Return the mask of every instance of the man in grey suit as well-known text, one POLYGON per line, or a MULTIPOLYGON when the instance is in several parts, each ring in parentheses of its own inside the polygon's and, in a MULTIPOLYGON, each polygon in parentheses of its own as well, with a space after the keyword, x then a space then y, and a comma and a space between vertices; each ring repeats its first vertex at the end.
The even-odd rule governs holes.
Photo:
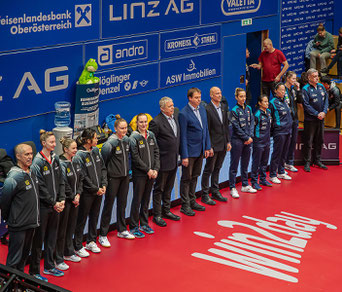
POLYGON ((212 198, 219 201, 226 202, 227 198, 223 197, 219 190, 219 173, 225 158, 226 152, 231 150, 229 130, 229 125, 227 109, 221 105, 222 95, 220 88, 216 87, 211 87, 210 92, 211 102, 206 107, 208 126, 210 136, 211 146, 214 152, 213 156, 207 157, 205 168, 202 175, 202 196, 201 201, 206 204, 211 205, 215 205, 216 203, 212 198), (209 195, 209 181, 211 175, 211 187, 212 199, 209 195))
POLYGON ((168 97, 163 97, 159 102, 161 112, 149 123, 149 130, 155 134, 160 152, 160 168, 153 192, 153 221, 159 226, 164 227, 168 224, 161 218, 165 218, 176 221, 180 220, 180 217, 174 214, 170 210, 170 204, 171 195, 177 171, 177 166, 179 153, 180 135, 180 131, 177 117, 174 116, 174 107, 173 100, 168 97), (161 204, 163 201, 163 207, 161 204))

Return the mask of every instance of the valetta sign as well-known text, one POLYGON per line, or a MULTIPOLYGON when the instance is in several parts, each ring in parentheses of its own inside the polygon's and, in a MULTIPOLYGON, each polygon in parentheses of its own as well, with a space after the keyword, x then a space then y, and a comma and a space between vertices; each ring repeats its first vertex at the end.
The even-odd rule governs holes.
MULTIPOLYGON (((213 243, 215 247, 208 249, 208 253, 201 253, 195 252, 191 256, 215 263, 236 268, 289 282, 297 283, 298 279, 294 276, 299 272, 298 265, 308 241, 317 230, 317 226, 324 225, 327 229, 337 230, 336 226, 318 220, 312 219, 282 211, 279 215, 277 214, 264 220, 246 216, 242 217, 246 219, 251 220, 253 225, 240 222, 230 221, 226 220, 218 221, 218 225, 227 228, 232 228, 240 226, 247 228, 259 234, 258 236, 246 233, 234 233, 227 237, 229 239, 222 239, 213 243), (278 236, 273 233, 277 232, 286 235, 286 239, 278 236)), ((193 232, 200 237, 215 239, 214 236, 206 233, 198 232, 193 232)))
POLYGON ((235 15, 244 13, 254 13, 258 11, 260 7, 261 3, 262 0, 222 0, 221 5, 221 9, 222 13, 226 16, 235 15))

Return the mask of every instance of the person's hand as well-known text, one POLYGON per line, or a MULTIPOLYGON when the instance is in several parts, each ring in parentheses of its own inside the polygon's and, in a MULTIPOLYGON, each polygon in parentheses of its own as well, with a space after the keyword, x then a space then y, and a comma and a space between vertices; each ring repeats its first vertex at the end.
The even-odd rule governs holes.
POLYGON ((231 148, 231 143, 227 143, 227 152, 229 152, 230 151, 232 147, 231 148))
POLYGON ((248 140, 243 143, 246 145, 248 145, 252 143, 253 141, 253 140, 250 136, 248 140))
POLYGON ((249 67, 256 69, 260 69, 259 70, 261 69, 261 65, 259 64, 254 63, 254 64, 249 65, 249 67))
POLYGON ((184 167, 188 167, 189 163, 189 159, 187 158, 183 159, 182 160, 182 164, 184 167))
POLYGON ((324 112, 320 112, 318 115, 318 119, 323 120, 325 117, 325 113, 324 112))
POLYGON ((205 150, 204 153, 204 157, 207 158, 210 156, 210 150, 205 150))
POLYGON ((106 192, 106 186, 104 186, 102 187, 103 193, 104 195, 106 192))
POLYGON ((279 75, 277 75, 274 80, 277 84, 280 80, 280 79, 279 75))
POLYGON ((54 206, 55 211, 59 213, 62 212, 64 208, 64 204, 63 204, 60 202, 56 202, 54 206))
POLYGON ((212 147, 209 151, 210 152, 209 156, 212 157, 214 156, 214 151, 212 147))
POLYGON ((76 194, 76 196, 74 197, 73 204, 76 206, 74 207, 78 207, 79 206, 80 194, 76 194))
POLYGON ((300 86, 299 82, 296 81, 294 84, 294 85, 298 91, 299 89, 300 91, 300 86))
POLYGON ((153 178, 154 171, 151 169, 147 172, 147 174, 149 178, 149 179, 153 178))

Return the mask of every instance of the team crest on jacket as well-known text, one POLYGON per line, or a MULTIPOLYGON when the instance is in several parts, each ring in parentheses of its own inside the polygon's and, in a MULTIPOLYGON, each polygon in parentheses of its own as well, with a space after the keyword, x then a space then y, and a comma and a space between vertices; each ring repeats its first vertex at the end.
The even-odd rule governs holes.
POLYGON ((28 190, 32 188, 32 185, 31 185, 29 180, 27 180, 25 181, 26 189, 27 190, 28 190))

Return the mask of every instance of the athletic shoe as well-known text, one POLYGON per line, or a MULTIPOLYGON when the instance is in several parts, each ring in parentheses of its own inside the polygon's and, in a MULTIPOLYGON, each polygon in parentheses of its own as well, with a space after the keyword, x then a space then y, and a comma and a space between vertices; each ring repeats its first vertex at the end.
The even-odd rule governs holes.
POLYGON ((119 232, 117 233, 117 237, 127 239, 135 239, 135 236, 128 231, 126 229, 125 231, 119 232))
POLYGON ((146 236, 138 229, 140 228, 136 227, 130 230, 131 234, 137 238, 143 238, 146 236))
POLYGON ((235 189, 237 188, 232 188, 230 192, 231 196, 234 198, 239 198, 239 194, 237 190, 235 189))
POLYGON ((145 233, 150 235, 154 233, 154 231, 150 226, 146 225, 143 225, 139 227, 140 231, 146 232, 145 233))
POLYGON ((33 277, 39 280, 46 282, 48 282, 48 279, 45 277, 39 274, 35 274, 31 276, 33 276, 33 277))
POLYGON ((108 240, 107 236, 99 236, 99 242, 101 245, 102 246, 107 248, 111 247, 111 245, 109 241, 108 240))
POLYGON ((285 174, 278 174, 278 178, 286 180, 292 180, 292 178, 288 175, 284 173, 285 174))
POLYGON ((100 253, 101 251, 101 250, 94 241, 90 241, 92 242, 86 244, 85 248, 88 250, 92 251, 94 253, 100 253))
POLYGON ((67 261, 75 262, 76 263, 81 261, 81 257, 80 257, 75 254, 76 255, 68 256, 64 256, 64 260, 67 261))
POLYGON ((266 180, 262 182, 260 182, 260 185, 268 187, 272 187, 273 185, 269 182, 266 180))
POLYGON ((270 177, 270 179, 269 179, 272 183, 276 184, 280 184, 282 182, 276 177, 270 177))
POLYGON ((69 269, 69 265, 67 265, 67 264, 63 262, 59 264, 56 263, 55 266, 55 268, 59 270, 64 271, 69 269))
POLYGON ((86 251, 84 247, 83 246, 80 250, 76 251, 75 250, 76 255, 80 257, 81 258, 85 258, 90 256, 90 254, 86 251))
POLYGON ((292 172, 298 172, 298 169, 293 166, 294 165, 285 164, 285 169, 286 169, 292 172))
POLYGON ((253 185, 252 183, 252 188, 256 189, 258 191, 262 190, 262 188, 258 183, 254 183, 253 185))
POLYGON ((252 193, 256 193, 258 191, 249 185, 247 186, 242 186, 241 191, 242 192, 252 193))
POLYGON ((45 274, 54 276, 59 277, 64 276, 64 272, 61 271, 55 268, 51 268, 53 269, 44 269, 43 272, 45 274))

